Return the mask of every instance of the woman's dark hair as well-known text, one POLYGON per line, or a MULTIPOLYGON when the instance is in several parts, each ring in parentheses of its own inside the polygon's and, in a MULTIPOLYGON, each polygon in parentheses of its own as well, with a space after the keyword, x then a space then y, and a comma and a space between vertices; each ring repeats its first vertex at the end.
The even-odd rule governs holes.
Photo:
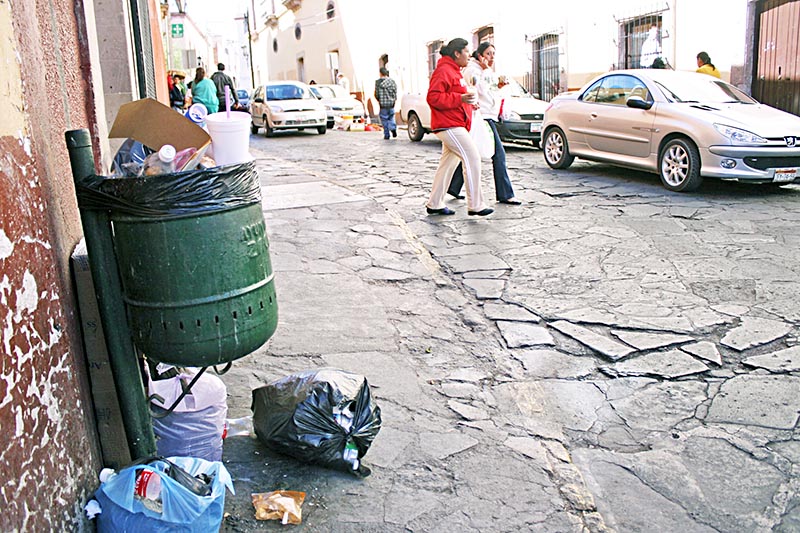
POLYGON ((468 41, 462 38, 455 38, 448 43, 439 50, 439 53, 443 56, 447 56, 454 60, 455 52, 463 49, 468 45, 468 41))
POLYGON ((707 64, 711 66, 712 68, 716 68, 711 62, 711 60, 709 54, 703 51, 697 54, 697 59, 699 59, 703 64, 703 65, 707 64))
POLYGON ((472 54, 472 57, 477 60, 478 60, 481 55, 490 47, 494 47, 494 45, 487 41, 483 41, 478 47, 472 54))
POLYGON ((197 67, 195 77, 193 82, 198 83, 203 80, 205 76, 205 72, 204 68, 201 67, 197 67))

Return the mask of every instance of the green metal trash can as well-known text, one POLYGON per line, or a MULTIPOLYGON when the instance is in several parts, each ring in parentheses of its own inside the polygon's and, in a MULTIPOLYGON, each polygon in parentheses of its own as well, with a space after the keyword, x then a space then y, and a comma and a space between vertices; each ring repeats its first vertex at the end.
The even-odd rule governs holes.
POLYGON ((277 304, 266 229, 260 201, 260 187, 254 166, 252 162, 246 164, 164 176, 104 180, 97 189, 113 197, 110 217, 113 227, 113 241, 133 342, 148 358, 173 365, 200 367, 227 363, 253 352, 273 335, 277 325, 277 304))

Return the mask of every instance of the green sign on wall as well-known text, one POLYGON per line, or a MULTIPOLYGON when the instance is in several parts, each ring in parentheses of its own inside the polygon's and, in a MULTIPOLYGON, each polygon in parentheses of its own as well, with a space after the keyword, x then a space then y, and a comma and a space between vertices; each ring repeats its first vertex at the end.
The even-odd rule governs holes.
POLYGON ((181 23, 174 23, 176 24, 171 24, 171 34, 173 38, 178 38, 183 37, 184 33, 184 25, 181 23))

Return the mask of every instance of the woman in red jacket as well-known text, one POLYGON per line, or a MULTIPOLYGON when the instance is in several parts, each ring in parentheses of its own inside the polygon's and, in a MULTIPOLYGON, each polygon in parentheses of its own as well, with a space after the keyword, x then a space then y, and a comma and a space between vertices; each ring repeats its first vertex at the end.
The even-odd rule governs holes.
POLYGON ((473 110, 473 106, 477 104, 477 95, 468 91, 460 69, 467 65, 470 57, 467 40, 456 38, 440 49, 441 56, 431 77, 427 97, 427 101, 431 109, 431 129, 442 142, 442 156, 435 175, 431 194, 426 206, 428 214, 451 215, 455 212, 444 205, 444 196, 454 172, 460 161, 463 165, 466 188, 466 197, 469 215, 485 216, 492 213, 493 209, 485 207, 480 183, 481 169, 480 155, 469 133, 473 110))

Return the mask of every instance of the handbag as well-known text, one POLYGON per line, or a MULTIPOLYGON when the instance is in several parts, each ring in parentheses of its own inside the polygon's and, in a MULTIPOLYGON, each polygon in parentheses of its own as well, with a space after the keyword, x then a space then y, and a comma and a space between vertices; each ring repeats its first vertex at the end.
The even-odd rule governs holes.
POLYGON ((481 159, 490 159, 494 156, 495 150, 494 135, 491 128, 477 110, 473 112, 472 121, 470 130, 470 134, 478 149, 481 159))

